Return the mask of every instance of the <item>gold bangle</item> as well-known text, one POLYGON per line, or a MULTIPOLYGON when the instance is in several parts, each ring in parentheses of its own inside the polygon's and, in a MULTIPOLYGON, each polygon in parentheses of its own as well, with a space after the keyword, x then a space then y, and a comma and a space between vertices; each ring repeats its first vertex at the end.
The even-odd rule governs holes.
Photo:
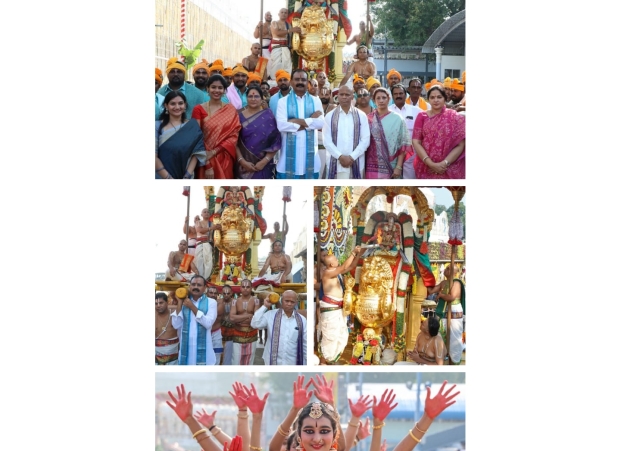
POLYGON ((356 424, 349 422, 348 425, 351 426, 355 427, 359 427, 359 423, 356 424))
POLYGON ((420 429, 420 428, 417 422, 415 424, 415 428, 420 432, 424 434, 425 433, 426 433, 428 429, 426 430, 424 430, 420 429))
POLYGON ((261 451, 263 450, 262 447, 257 447, 250 445, 250 449, 256 451, 261 451))
POLYGON ((197 438, 195 437, 202 433, 207 432, 208 432, 208 429, 204 428, 199 430, 193 434, 193 438, 197 438))
POLYGON ((289 433, 284 432, 281 427, 281 425, 278 426, 278 431, 281 435, 285 437, 289 436, 289 433))
POLYGON ((197 438, 197 442, 199 443, 205 439, 212 437, 210 434, 204 434, 206 435, 201 436, 203 437, 197 438))
POLYGON ((249 417, 249 415, 247 414, 244 416, 238 414, 238 416, 237 414, 238 418, 243 419, 248 419, 249 417))
POLYGON ((212 433, 212 436, 215 437, 217 437, 215 436, 222 432, 222 429, 221 428, 217 426, 215 429, 215 432, 212 433))
POLYGON ((372 429, 375 430, 383 428, 385 426, 385 422, 381 422, 383 423, 377 426, 373 426, 372 429))
POLYGON ((414 440, 418 443, 420 443, 421 439, 419 439, 413 435, 412 430, 413 429, 409 430, 409 434, 412 438, 414 440))

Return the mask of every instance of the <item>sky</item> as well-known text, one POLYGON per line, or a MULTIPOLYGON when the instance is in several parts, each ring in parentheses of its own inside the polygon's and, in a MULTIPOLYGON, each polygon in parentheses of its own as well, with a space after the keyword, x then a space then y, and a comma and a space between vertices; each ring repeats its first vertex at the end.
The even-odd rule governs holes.
MULTIPOLYGON (((186 237, 182 230, 187 210, 187 197, 182 195, 183 186, 175 183, 156 183, 154 187, 155 194, 151 201, 154 205, 154 211, 158 213, 158 218, 154 223, 152 230, 154 248, 152 265, 154 273, 166 271, 169 252, 178 249, 178 242, 186 237)), ((291 202, 287 203, 286 210, 289 226, 289 231, 286 242, 286 253, 289 254, 302 229, 306 226, 308 220, 312 221, 312 206, 305 199, 312 196, 306 196, 306 190, 300 189, 293 189, 291 202), (302 214, 305 210, 309 214, 302 214)), ((268 226, 267 233, 272 232, 275 220, 281 223, 283 210, 282 186, 266 186, 263 199, 263 216, 268 226)), ((206 205, 203 188, 204 185, 193 186, 190 198, 190 225, 194 225, 194 218, 206 205)), ((269 240, 265 239, 259 246, 259 259, 267 255, 269 251, 269 240)), ((220 185, 216 185, 215 194, 220 185)))

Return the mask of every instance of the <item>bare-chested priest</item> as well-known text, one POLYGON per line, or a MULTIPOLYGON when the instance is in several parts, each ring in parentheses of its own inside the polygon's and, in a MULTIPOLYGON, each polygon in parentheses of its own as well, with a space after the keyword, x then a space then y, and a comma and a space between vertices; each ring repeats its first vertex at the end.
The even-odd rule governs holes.
POLYGON ((323 294, 319 302, 320 319, 319 323, 322 336, 319 345, 321 363, 330 364, 336 363, 341 356, 347 344, 349 334, 343 309, 344 285, 342 275, 353 270, 358 265, 359 255, 365 251, 356 246, 344 263, 340 265, 335 255, 330 254, 325 250, 321 252, 321 261, 323 265, 321 274, 323 294))
POLYGON ((232 365, 252 365, 254 361, 256 346, 258 338, 258 330, 250 326, 254 313, 260 306, 259 300, 252 295, 252 282, 248 279, 244 279, 240 284, 241 294, 233 303, 230 313, 230 320, 235 324, 233 333, 232 360, 232 365))
POLYGON ((275 240, 280 240, 282 243, 282 245, 285 245, 286 238, 289 228, 286 215, 283 215, 284 230, 280 232, 280 224, 276 221, 274 224, 274 232, 263 235, 261 239, 269 239, 271 244, 274 244, 275 240))
POLYGON ((259 39, 261 33, 262 51, 262 56, 266 58, 270 58, 270 42, 272 37, 271 33, 271 29, 272 17, 271 12, 267 11, 264 16, 265 22, 259 22, 256 27, 253 34, 254 38, 259 39))
POLYGON ((155 296, 155 308, 156 312, 155 321, 155 365, 178 365, 179 341, 177 333, 171 322, 171 315, 168 306, 168 296, 163 292, 157 292, 155 296))
POLYGON ((253 279, 252 284, 255 287, 262 285, 278 285, 286 282, 289 278, 292 267, 292 263, 289 256, 283 251, 283 242, 277 239, 272 243, 272 251, 268 256, 263 267, 259 273, 258 276, 253 279), (270 274, 266 274, 269 267, 270 269, 270 274))
POLYGON ((254 43, 251 47, 251 54, 247 56, 242 59, 242 65, 250 72, 254 72, 261 77, 262 81, 267 79, 267 70, 268 58, 260 56, 261 52, 261 47, 259 43, 254 43))
POLYGON ((190 272, 184 272, 182 275, 179 271, 179 268, 182 262, 188 247, 187 241, 183 239, 180 242, 178 246, 178 251, 171 251, 168 257, 167 266, 168 264, 168 270, 166 270, 166 276, 165 280, 188 281, 194 274, 200 274, 193 260, 190 265, 190 272))
POLYGON ((211 275, 213 267, 213 248, 209 241, 209 232, 213 230, 220 229, 220 225, 216 226, 214 225, 210 226, 208 221, 211 216, 208 208, 204 208, 201 213, 201 218, 197 215, 194 220, 195 225, 188 228, 189 233, 196 233, 196 241, 195 264, 198 271, 198 274, 204 276, 208 281, 211 275))

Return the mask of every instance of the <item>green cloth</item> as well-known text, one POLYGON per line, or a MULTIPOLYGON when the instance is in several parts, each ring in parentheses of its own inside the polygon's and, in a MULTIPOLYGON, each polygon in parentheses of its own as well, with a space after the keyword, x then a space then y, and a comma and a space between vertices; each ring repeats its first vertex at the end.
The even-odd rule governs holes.
MULTIPOLYGON (((461 288, 461 292, 459 300, 458 299, 454 300, 452 304, 457 305, 459 302, 462 306, 463 310, 463 314, 466 314, 465 299, 465 287, 462 281, 458 279, 454 279, 454 283, 456 282, 460 283, 461 288)), ((441 318, 446 318, 446 302, 444 299, 440 298, 437 305, 436 310, 436 314, 441 318)))

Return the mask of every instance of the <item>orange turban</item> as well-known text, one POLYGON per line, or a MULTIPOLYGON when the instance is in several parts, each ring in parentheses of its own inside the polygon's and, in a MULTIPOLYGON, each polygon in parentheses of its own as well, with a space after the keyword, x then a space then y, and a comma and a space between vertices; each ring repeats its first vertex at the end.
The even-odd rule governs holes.
POLYGON ((445 88, 451 88, 451 82, 452 82, 450 77, 448 77, 444 79, 443 84, 445 88))
POLYGON ((233 72, 231 68, 227 67, 229 68, 224 68, 222 75, 225 77, 229 77, 233 76, 233 72))
POLYGON ((248 75, 248 71, 239 63, 232 68, 232 76, 237 75, 235 74, 241 73, 247 75, 248 75))
POLYGON ((160 83, 158 84, 162 84, 162 73, 161 69, 157 68, 155 68, 155 79, 160 83))
POLYGON ((366 81, 366 87, 369 92, 371 88, 375 85, 381 86, 380 82, 376 79, 374 77, 370 76, 366 81))
POLYGON ((465 88, 463 84, 456 78, 452 81, 451 85, 451 89, 453 89, 464 92, 465 90, 465 88))
POLYGON ((357 74, 354 74, 353 79, 353 84, 358 81, 362 81, 360 82, 365 83, 365 81, 362 77, 357 74))
POLYGON ((466 71, 463 71, 462 74, 462 82, 465 83, 466 83, 466 71))
POLYGON ((185 75, 187 71, 185 67, 182 63, 178 62, 178 58, 174 57, 168 60, 166 70, 166 74, 169 74, 170 70, 174 69, 178 69, 183 71, 185 75))
POLYGON ((208 64, 207 60, 203 59, 202 60, 200 63, 194 65, 193 68, 192 74, 194 75, 195 72, 199 69, 205 69, 207 73, 208 71, 208 64))
POLYGON ((387 77, 387 81, 391 76, 392 75, 397 75, 397 77, 401 80, 402 78, 401 73, 394 69, 392 69, 388 72, 387 77))
POLYGON ((286 71, 281 69, 276 71, 276 76, 275 74, 276 80, 281 80, 279 79, 285 78, 289 80, 291 79, 291 77, 289 73, 286 71))
POLYGON ((262 79, 258 74, 254 72, 250 72, 248 75, 247 85, 248 84, 250 84, 252 82, 261 83, 262 79))
POLYGON ((217 59, 210 65, 209 72, 210 73, 215 70, 222 72, 224 71, 223 61, 219 59, 217 59))

